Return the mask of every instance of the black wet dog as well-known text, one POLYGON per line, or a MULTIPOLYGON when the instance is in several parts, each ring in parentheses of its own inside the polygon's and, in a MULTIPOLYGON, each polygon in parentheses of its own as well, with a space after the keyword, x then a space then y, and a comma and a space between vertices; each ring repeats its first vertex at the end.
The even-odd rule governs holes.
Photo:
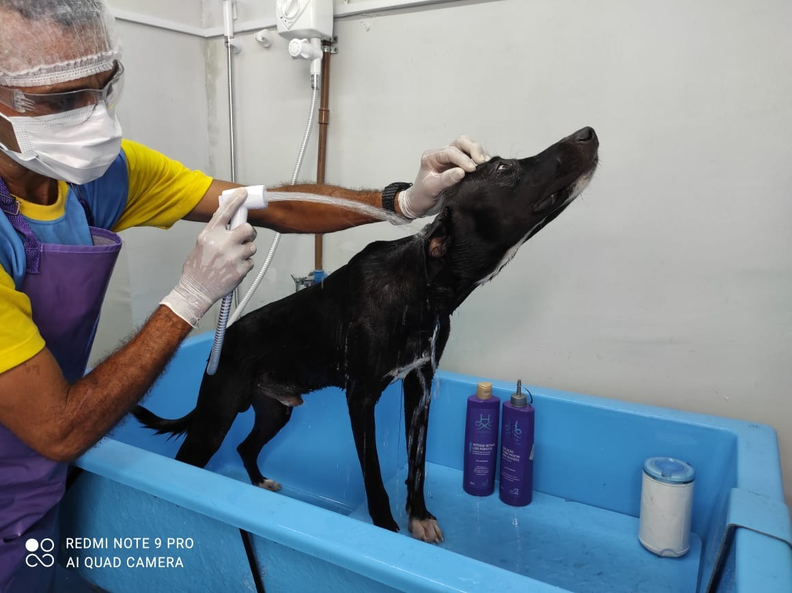
POLYGON ((257 459, 264 445, 288 422, 294 406, 300 405, 304 394, 333 385, 345 389, 353 433, 363 474, 370 515, 377 526, 398 531, 382 480, 376 446, 374 409, 385 387, 402 377, 408 450, 407 507, 413 536, 433 543, 443 538, 434 516, 427 510, 424 498, 425 446, 429 413, 429 387, 449 336, 451 314, 476 287, 492 279, 515 254, 519 247, 557 216, 578 196, 591 179, 598 162, 598 139, 592 128, 584 128, 535 156, 517 161, 495 157, 446 193, 441 213, 417 235, 393 241, 372 243, 321 283, 247 314, 227 330, 218 370, 214 376, 204 375, 195 409, 179 420, 165 421, 140 406, 134 413, 142 423, 162 433, 187 434, 176 458, 203 468, 218 449, 237 415, 252 406, 256 412, 253 430, 237 448, 253 484, 277 491, 281 486, 260 474, 257 459))

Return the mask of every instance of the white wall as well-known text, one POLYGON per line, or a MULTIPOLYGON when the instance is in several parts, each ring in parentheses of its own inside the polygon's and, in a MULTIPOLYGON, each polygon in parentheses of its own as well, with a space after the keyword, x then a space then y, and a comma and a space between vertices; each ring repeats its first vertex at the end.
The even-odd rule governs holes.
MULTIPOLYGON (((454 317, 451 339, 441 366, 451 370, 765 423, 778 429, 789 501, 792 505, 792 406, 788 399, 792 370, 785 357, 792 346, 792 245, 785 225, 792 217, 791 77, 792 7, 789 2, 675 1, 660 3, 497 0, 454 4, 336 20, 339 53, 333 57, 327 181, 353 187, 380 187, 393 180, 412 180, 422 150, 443 145, 462 132, 480 140, 492 153, 512 157, 529 156, 585 124, 595 127, 601 139, 601 168, 584 197, 521 250, 500 276, 473 294, 454 317)), ((263 50, 248 33, 239 37, 243 51, 236 57, 239 181, 272 185, 288 181, 304 125, 309 96, 307 66, 289 60, 282 39, 270 32, 274 47, 263 50)), ((208 144, 202 145, 213 174, 228 175, 224 43, 216 38, 207 42, 208 144)), ((303 275, 312 268, 312 238, 286 236, 256 301, 260 304, 294 290, 288 274, 303 275)), ((382 223, 327 236, 325 266, 331 272, 371 240, 403 236, 405 230, 382 223)), ((240 0, 240 20, 266 18, 273 3, 240 0)), ((315 174, 315 142, 308 154, 301 178, 310 180, 315 174)), ((206 3, 205 25, 217 26, 217 3, 206 3)), ((187 125, 183 131, 197 146, 201 130, 187 125)), ((261 232, 260 262, 271 233, 261 232)), ((191 74, 193 85, 204 85, 203 74, 191 74)), ((152 125, 151 140, 167 141, 152 125)), ((145 75, 164 78, 159 66, 145 75)))
MULTIPOLYGON (((183 25, 199 28, 203 26, 204 16, 204 1, 197 0, 105 0, 110 7, 116 12, 121 11, 167 21, 171 21, 183 25)), ((222 0, 215 0, 218 5, 222 0)), ((207 0, 210 4, 212 0, 207 0)))

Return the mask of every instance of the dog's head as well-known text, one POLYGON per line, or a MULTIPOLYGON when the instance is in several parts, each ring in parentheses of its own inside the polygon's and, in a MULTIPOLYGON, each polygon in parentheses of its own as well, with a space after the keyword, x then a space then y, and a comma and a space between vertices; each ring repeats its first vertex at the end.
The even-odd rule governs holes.
POLYGON ((586 127, 561 140, 535 156, 518 160, 493 157, 488 163, 481 165, 445 194, 442 209, 435 220, 424 231, 429 277, 451 273, 457 283, 470 284, 470 289, 493 278, 514 255, 519 247, 561 213, 587 186, 597 166, 599 141, 594 129, 586 127))

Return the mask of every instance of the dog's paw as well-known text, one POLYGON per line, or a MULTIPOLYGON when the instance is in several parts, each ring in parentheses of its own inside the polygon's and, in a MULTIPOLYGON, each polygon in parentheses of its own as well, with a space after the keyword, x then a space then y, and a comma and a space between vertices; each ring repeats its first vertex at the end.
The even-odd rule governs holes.
POLYGON ((257 484, 258 487, 274 492, 281 490, 281 485, 277 482, 271 479, 266 478, 257 484))
POLYGON ((417 518, 410 518, 409 529, 413 537, 422 541, 430 543, 438 543, 444 541, 443 535, 436 520, 430 517, 422 520, 417 518))

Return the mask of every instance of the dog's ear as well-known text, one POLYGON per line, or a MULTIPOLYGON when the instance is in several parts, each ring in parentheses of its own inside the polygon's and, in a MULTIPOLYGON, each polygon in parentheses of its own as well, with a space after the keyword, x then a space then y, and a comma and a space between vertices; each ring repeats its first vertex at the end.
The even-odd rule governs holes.
POLYGON ((445 256, 447 252, 447 236, 432 236, 429 241, 428 252, 429 256, 433 258, 441 258, 445 256))
POLYGON ((444 208, 438 215, 430 227, 427 244, 427 254, 430 259, 439 259, 444 257, 447 253, 450 242, 450 208, 444 208))
POLYGON ((447 261, 446 256, 450 247, 451 241, 451 216, 450 209, 445 207, 437 216, 427 229, 427 238, 424 244, 427 282, 432 282, 443 270, 447 269, 447 261))

